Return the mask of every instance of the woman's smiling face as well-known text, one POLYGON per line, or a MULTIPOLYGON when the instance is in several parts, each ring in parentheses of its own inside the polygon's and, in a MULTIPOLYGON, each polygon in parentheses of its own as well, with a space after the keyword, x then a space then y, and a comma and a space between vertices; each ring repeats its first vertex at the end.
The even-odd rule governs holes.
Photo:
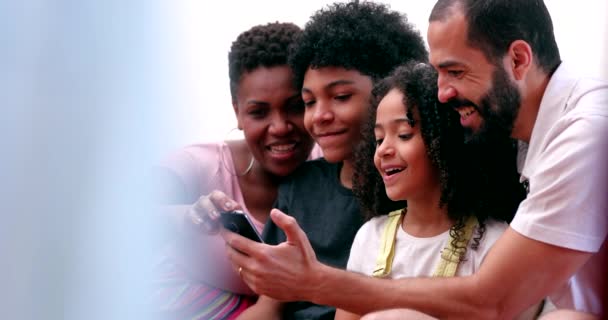
POLYGON ((303 105, 299 91, 293 86, 293 75, 291 69, 287 66, 278 66, 270 68, 260 67, 242 75, 240 80, 234 108, 239 128, 243 130, 246 141, 253 156, 266 170, 277 176, 284 176, 289 174, 308 158, 314 142, 304 127, 303 105))

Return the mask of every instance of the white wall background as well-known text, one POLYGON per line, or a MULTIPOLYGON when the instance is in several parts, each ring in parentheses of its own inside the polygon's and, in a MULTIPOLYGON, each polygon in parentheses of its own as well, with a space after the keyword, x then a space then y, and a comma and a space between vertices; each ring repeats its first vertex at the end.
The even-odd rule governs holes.
MULTIPOLYGON (((227 53, 232 41, 243 31, 255 25, 275 21, 288 21, 303 26, 312 13, 333 1, 321 0, 298 1, 266 0, 250 1, 224 0, 212 7, 198 0, 172 1, 166 9, 171 18, 167 32, 171 34, 172 42, 171 46, 173 74, 167 89, 174 96, 167 125, 168 133, 161 146, 168 149, 191 143, 224 139, 229 131, 237 125, 231 107, 228 82, 227 53)), ((573 1, 545 0, 552 16, 557 39, 563 59, 577 63, 581 70, 596 76, 608 78, 608 9, 606 0, 585 0, 573 1)), ((380 1, 388 4, 394 9, 405 13, 426 39, 427 20, 434 1, 404 0, 380 1)))

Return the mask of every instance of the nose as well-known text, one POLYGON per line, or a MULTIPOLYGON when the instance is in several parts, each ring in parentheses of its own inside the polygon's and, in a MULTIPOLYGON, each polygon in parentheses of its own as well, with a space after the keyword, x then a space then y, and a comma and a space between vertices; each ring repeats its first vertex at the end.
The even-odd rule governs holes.
POLYGON ((288 116, 285 112, 281 112, 276 114, 272 119, 269 128, 269 133, 277 136, 281 136, 286 135, 291 132, 293 128, 293 124, 289 120, 288 116))
POLYGON ((384 139, 383 139, 382 143, 376 147, 376 155, 381 158, 394 155, 395 154, 395 150, 390 139, 391 138, 386 138, 384 139))
POLYGON ((333 112, 332 112, 330 104, 323 101, 318 100, 315 104, 313 108, 307 109, 306 112, 311 112, 313 113, 312 117, 312 121, 317 124, 326 122, 330 122, 333 120, 334 116, 333 112))
POLYGON ((445 103, 457 96, 457 92, 455 88, 445 79, 445 77, 440 75, 438 78, 438 99, 441 103, 445 103))

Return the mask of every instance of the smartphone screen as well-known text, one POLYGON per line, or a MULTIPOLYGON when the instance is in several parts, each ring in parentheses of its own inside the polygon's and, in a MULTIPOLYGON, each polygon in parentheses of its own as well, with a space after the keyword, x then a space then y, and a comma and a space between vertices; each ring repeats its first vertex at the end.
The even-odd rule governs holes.
POLYGON ((220 219, 224 228, 232 232, 234 232, 254 241, 258 242, 263 243, 260 235, 253 224, 249 218, 245 213, 241 211, 236 210, 234 211, 222 212, 220 215, 220 219))

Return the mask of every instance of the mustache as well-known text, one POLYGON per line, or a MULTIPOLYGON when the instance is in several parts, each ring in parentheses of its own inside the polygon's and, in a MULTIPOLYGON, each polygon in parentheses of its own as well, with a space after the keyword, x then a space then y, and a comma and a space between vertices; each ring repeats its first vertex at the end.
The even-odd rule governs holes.
POLYGON ((468 106, 472 106, 474 108, 478 111, 480 110, 478 106, 478 105, 467 99, 453 98, 444 104, 448 107, 455 109, 462 107, 468 106))

